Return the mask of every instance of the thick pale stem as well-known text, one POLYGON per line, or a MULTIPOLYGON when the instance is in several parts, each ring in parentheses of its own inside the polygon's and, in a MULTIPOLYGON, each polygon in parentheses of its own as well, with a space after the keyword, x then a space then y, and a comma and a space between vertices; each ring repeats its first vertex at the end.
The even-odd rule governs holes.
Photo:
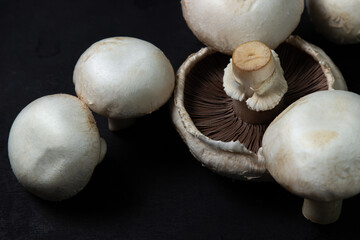
POLYGON ((276 67, 274 58, 272 55, 271 49, 261 42, 254 41, 242 44, 235 50, 232 56, 232 65, 234 77, 234 80, 244 87, 246 97, 249 98, 253 95, 254 91, 260 88, 263 83, 274 73, 276 67))
POLYGON ((102 161, 104 158, 106 154, 107 150, 107 146, 106 141, 102 138, 100 138, 100 154, 99 161, 98 163, 102 162, 102 161))
POLYGON ((224 77, 224 87, 227 94, 234 99, 240 101, 245 101, 250 110, 259 112, 262 111, 268 111, 274 109, 281 101, 288 88, 287 83, 283 75, 283 71, 277 54, 263 43, 258 41, 252 41, 240 45, 233 53, 231 62, 225 70, 224 77))
POLYGON ((114 131, 116 131, 127 128, 128 127, 134 123, 135 119, 131 118, 125 119, 116 119, 108 118, 108 124, 109 130, 114 131))
POLYGON ((328 224, 333 223, 337 221, 340 215, 342 206, 342 200, 333 201, 329 202, 321 202, 308 199, 304 199, 304 201, 302 211, 303 214, 306 218, 315 223, 324 224, 328 224))

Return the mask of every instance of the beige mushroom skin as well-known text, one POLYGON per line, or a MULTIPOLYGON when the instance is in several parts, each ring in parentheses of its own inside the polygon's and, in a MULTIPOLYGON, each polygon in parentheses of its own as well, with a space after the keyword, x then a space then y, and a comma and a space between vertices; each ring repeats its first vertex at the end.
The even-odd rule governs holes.
POLYGON ((276 181, 289 191, 304 198, 303 213, 305 217, 314 222, 322 224, 334 223, 339 217, 341 210, 342 200, 354 196, 360 192, 360 149, 358 145, 360 138, 360 95, 351 92, 335 90, 315 92, 299 99, 282 112, 270 125, 264 134, 262 148, 259 152, 264 156, 267 170, 276 181))
POLYGON ((358 0, 306 0, 306 4, 307 10, 314 25, 316 30, 320 33, 326 38, 331 41, 338 44, 352 44, 360 42, 360 1, 358 0))
POLYGON ((231 55, 237 46, 245 42, 255 40, 263 42, 273 50, 290 35, 298 25, 302 13, 304 9, 304 0, 279 0, 275 1, 263 0, 194 0, 182 0, 181 2, 183 15, 189 27, 199 40, 208 46, 213 48, 217 51, 231 55))
POLYGON ((8 150, 10 163, 13 171, 17 179, 27 190, 41 198, 52 201, 59 201, 67 199, 73 196, 82 190, 88 183, 96 166, 103 160, 106 152, 106 142, 101 138, 92 113, 86 105, 76 97, 65 94, 54 94, 37 99, 24 108, 17 116, 11 128, 8 143, 8 150))
MULTIPOLYGON (((193 155, 205 166, 215 172, 232 178, 249 180, 254 179, 268 179, 268 174, 262 157, 246 148, 243 144, 238 141, 234 142, 222 142, 211 139, 200 132, 195 125, 185 107, 184 102, 184 90, 188 73, 202 59, 209 55, 213 54, 215 50, 207 47, 189 56, 187 60, 182 64, 177 73, 176 78, 176 82, 173 101, 171 103, 171 114, 174 125, 193 155)), ((303 40, 299 37, 290 36, 286 42, 304 51, 315 59, 321 65, 328 82, 329 89, 347 89, 346 85, 341 73, 328 56, 319 48, 303 40)))

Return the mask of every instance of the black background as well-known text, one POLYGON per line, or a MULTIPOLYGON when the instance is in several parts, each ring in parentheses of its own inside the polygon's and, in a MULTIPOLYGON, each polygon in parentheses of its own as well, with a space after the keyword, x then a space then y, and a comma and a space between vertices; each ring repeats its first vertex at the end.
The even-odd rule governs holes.
MULTIPOLYGON (((345 200, 341 217, 335 224, 324 226, 313 224, 305 219, 301 213, 302 199, 289 193, 274 182, 262 183, 235 181, 218 175, 201 166, 190 153, 172 125, 167 105, 151 115, 138 119, 134 125, 126 130, 114 133, 107 130, 107 120, 95 114, 101 136, 107 141, 108 151, 104 161, 95 169, 92 179, 84 190, 71 199, 57 203, 44 201, 28 193, 17 181, 11 170, 7 154, 7 139, 11 124, 21 109, 35 99, 49 94, 62 93, 75 94, 72 78, 73 69, 78 58, 94 42, 111 36, 132 36, 151 42, 162 50, 169 59, 176 71, 189 54, 197 51, 203 46, 190 31, 183 19, 179 0, 69 1, 34 1, 0 0, 0 205, 0 239, 202 239, 346 239, 356 236, 359 230, 360 196, 345 200)), ((360 67, 360 45, 341 46, 330 43, 316 33, 305 11, 300 24, 295 32, 306 40, 323 48, 341 70, 351 91, 360 93, 359 73, 360 67)))

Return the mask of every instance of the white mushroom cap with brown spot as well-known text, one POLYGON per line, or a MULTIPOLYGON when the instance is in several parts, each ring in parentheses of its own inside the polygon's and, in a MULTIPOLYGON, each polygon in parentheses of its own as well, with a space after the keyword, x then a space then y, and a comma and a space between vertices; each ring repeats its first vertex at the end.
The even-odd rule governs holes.
POLYGON ((304 9, 304 0, 279 0, 275 1, 263 0, 252 0, 248 1, 230 0, 182 0, 181 3, 184 17, 189 27, 199 40, 218 51, 228 54, 232 54, 236 47, 242 43, 249 41, 256 40, 262 41, 272 49, 274 49, 290 35, 295 29, 300 21, 301 15, 304 9))
POLYGON ((333 201, 350 197, 360 192, 360 149, 357 145, 360 141, 360 111, 360 96, 354 93, 337 90, 315 92, 302 98, 291 105, 273 121, 266 131, 263 138, 263 154, 265 158, 267 168, 273 178, 288 190, 303 197, 319 201, 333 201))
POLYGON ((31 103, 22 110, 16 118, 11 128, 8 143, 8 150, 10 163, 13 171, 18 180, 27 190, 40 197, 47 200, 58 201, 70 198, 83 189, 89 181, 95 167, 103 159, 106 152, 106 145, 105 140, 101 139, 93 116, 91 112, 84 103, 77 98, 73 96, 65 94, 56 94, 43 97, 36 100, 31 103))

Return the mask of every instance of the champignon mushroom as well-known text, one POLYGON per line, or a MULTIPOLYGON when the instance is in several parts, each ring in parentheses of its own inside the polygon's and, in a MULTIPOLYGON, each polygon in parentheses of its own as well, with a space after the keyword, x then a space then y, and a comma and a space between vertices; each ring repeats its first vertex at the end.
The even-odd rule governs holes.
POLYGON ((162 51, 150 43, 139 39, 127 37, 112 37, 96 42, 83 53, 79 59, 75 67, 73 77, 76 92, 80 99, 84 101, 88 106, 93 111, 108 118, 110 130, 117 130, 127 126, 132 122, 132 119, 155 111, 168 101, 173 91, 175 78, 173 69, 171 64, 162 51))
POLYGON ((39 98, 28 105, 17 116, 11 128, 8 141, 8 151, 10 163, 13 171, 17 179, 27 190, 41 198, 53 201, 59 201, 72 197, 84 188, 87 184, 91 176, 96 165, 100 163, 104 157, 106 152, 106 142, 101 138, 93 116, 91 112, 84 103, 77 98, 73 96, 65 94, 56 94, 39 98))
POLYGON ((327 224, 335 222, 340 214, 343 199, 351 197, 360 192, 360 149, 358 145, 360 137, 360 95, 345 91, 333 90, 316 92, 301 98, 291 105, 274 120, 267 129, 263 137, 262 154, 265 159, 267 169, 276 181, 289 191, 305 198, 303 208, 303 215, 315 223, 327 224))
POLYGON ((202 164, 215 172, 232 178, 249 179, 265 179, 269 177, 262 159, 258 157, 258 150, 261 146, 262 137, 268 125, 284 108, 303 96, 316 91, 334 89, 346 89, 346 85, 340 72, 328 56, 319 48, 306 42, 299 37, 291 36, 270 54, 269 49, 265 49, 266 58, 269 62, 265 61, 265 72, 255 75, 261 76, 257 82, 262 84, 247 87, 248 96, 242 94, 239 83, 246 82, 246 72, 244 80, 236 81, 239 77, 231 69, 234 64, 229 64, 231 58, 210 48, 204 48, 189 57, 178 70, 172 108, 172 119, 177 130, 182 137, 192 153, 202 164), (258 103, 262 102, 265 111, 255 111, 247 106, 257 106, 249 101, 257 90, 258 103), (227 80, 231 80, 229 86, 234 86, 240 99, 223 88, 227 80), (272 77, 264 82, 263 73, 266 78, 273 69, 278 81, 273 81, 272 77), (276 93, 270 102, 267 97, 273 95, 269 93, 276 93), (280 60, 276 60, 275 52, 278 54, 280 60), (285 84, 282 77, 286 80, 287 84, 285 84), (229 78, 224 75, 224 70, 229 78), (268 82, 274 83, 268 86, 268 82), (287 92, 283 94, 287 87, 287 92))
POLYGON ((356 0, 306 0, 307 10, 316 30, 326 38, 331 41, 338 44, 352 44, 360 42, 360 1, 356 0))
POLYGON ((262 41, 272 49, 274 49, 288 37, 292 33, 299 23, 301 15, 304 9, 304 0, 278 0, 276 1, 262 0, 240 1, 238 0, 182 0, 181 2, 183 15, 189 27, 196 36, 201 41, 206 45, 214 48, 221 53, 232 54, 236 47, 242 43, 255 40, 262 41))

